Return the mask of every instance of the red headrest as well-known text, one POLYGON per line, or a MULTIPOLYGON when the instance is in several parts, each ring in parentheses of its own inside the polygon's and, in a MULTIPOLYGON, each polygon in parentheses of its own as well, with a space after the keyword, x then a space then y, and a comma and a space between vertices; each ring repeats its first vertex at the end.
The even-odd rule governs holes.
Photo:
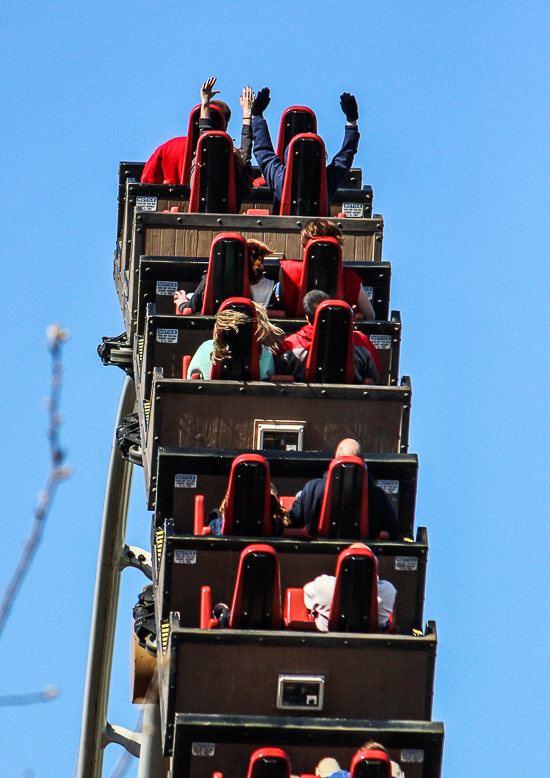
MULTIPOLYGON (((256 311, 253 303, 249 298, 237 297, 232 297, 224 301, 220 306, 219 311, 235 306, 244 307, 246 313, 252 321, 252 337, 250 343, 244 344, 246 348, 250 348, 250 370, 251 380, 255 381, 260 380, 259 351, 257 344, 256 329, 257 325, 256 320, 256 311)), ((212 373, 212 379, 219 380, 221 377, 221 371, 222 363, 213 364, 212 373)))
MULTIPOLYGON (((372 566, 371 593, 369 612, 369 632, 378 633, 378 595, 377 572, 377 561, 372 551, 368 548, 348 548, 341 552, 338 558, 336 569, 336 581, 329 620, 329 631, 338 631, 338 625, 341 607, 342 583, 343 572, 342 567, 348 558, 364 557, 370 559, 372 566)), ((360 590, 355 596, 361 597, 360 590)))
POLYGON ((249 767, 247 778, 263 778, 261 760, 281 761, 281 768, 280 775, 278 769, 276 777, 270 770, 269 778, 290 778, 290 764, 288 756, 283 750, 276 748, 262 748, 257 750, 250 756, 249 767))
POLYGON ((350 770, 350 778, 368 778, 372 774, 361 769, 362 765, 380 763, 380 771, 376 774, 376 778, 391 778, 392 774, 392 769, 390 757, 384 752, 377 749, 368 749, 357 752, 353 757, 350 770))
MULTIPOLYGON (((337 488, 336 478, 341 478, 342 474, 337 471, 341 466, 354 465, 358 474, 362 476, 362 484, 357 484, 357 488, 360 488, 360 493, 354 492, 352 497, 360 499, 360 530, 358 536, 350 539, 368 538, 369 531, 368 522, 368 474, 364 459, 354 456, 341 456, 332 460, 329 466, 322 507, 320 515, 318 533, 319 537, 331 537, 335 534, 332 530, 334 522, 345 521, 354 517, 342 516, 342 508, 340 504, 333 505, 333 494, 337 488)), ((347 488, 355 488, 355 479, 353 479, 347 488)), ((335 537, 342 537, 338 532, 335 537)))
MULTIPOLYGON (((301 133, 293 137, 287 148, 286 168, 281 199, 280 215, 287 215, 318 216, 322 217, 328 215, 328 209, 326 183, 326 169, 325 146, 323 141, 318 135, 311 133, 301 133), (316 144, 315 156, 316 162, 319 166, 319 191, 314 193, 313 198, 317 205, 313 208, 311 213, 296 213, 295 203, 297 194, 292 192, 293 173, 295 161, 299 164, 295 159, 298 149, 302 147, 302 141, 311 144, 316 144)), ((306 180, 311 180, 312 176, 311 171, 307 175, 306 180)))
POLYGON ((317 121, 315 113, 309 108, 304 106, 291 106, 284 111, 281 117, 277 148, 277 155, 282 162, 284 161, 284 155, 286 148, 290 141, 297 134, 293 125, 303 123, 299 120, 302 118, 310 125, 310 132, 317 133, 317 121))
MULTIPOLYGON (((242 494, 242 490, 250 490, 251 486, 245 479, 245 467, 240 467, 249 463, 255 463, 265 471, 265 485, 262 491, 262 501, 263 515, 262 520, 263 536, 272 536, 271 515, 271 499, 269 465, 265 457, 257 454, 243 454, 236 457, 232 463, 227 494, 227 504, 222 529, 222 534, 227 535, 235 534, 233 523, 235 511, 240 507, 245 508, 242 502, 242 498, 248 496, 242 494), (241 490, 237 505, 236 496, 237 488, 241 490)), ((259 503, 260 496, 256 495, 259 503)), ((256 473, 260 472, 256 468, 256 473)))
MULTIPOLYGON (((266 604, 270 610, 268 629, 280 629, 282 624, 282 610, 281 605, 279 560, 277 553, 272 547, 265 544, 254 544, 245 548, 241 554, 233 598, 230 619, 230 629, 249 628, 242 626, 243 618, 253 616, 250 612, 243 614, 242 602, 244 593, 245 581, 245 566, 247 562, 247 557, 254 554, 266 554, 273 559, 272 601, 266 604)), ((249 590, 247 593, 248 597, 257 595, 260 588, 257 581, 254 581, 255 586, 253 591, 249 590)))
POLYGON ((233 153, 233 141, 227 133, 219 131, 209 131, 204 133, 200 136, 197 144, 194 175, 191 189, 188 213, 200 213, 200 200, 201 176, 206 172, 204 166, 209 163, 203 158, 203 150, 208 143, 213 139, 218 138, 224 138, 229 152, 226 159, 227 168, 226 171, 220 168, 215 171, 222 175, 227 171, 227 191, 223 192, 226 205, 225 210, 218 210, 222 213, 236 213, 235 175, 233 153))
MULTIPOLYGON (((190 113, 188 126, 187 141, 184 157, 182 161, 182 170, 179 183, 189 186, 192 157, 195 151, 199 137, 199 120, 201 105, 194 107, 190 113)), ((216 105, 210 104, 210 114, 214 130, 226 130, 225 119, 221 109, 216 105)))
POLYGON ((243 284, 238 296, 244 298, 250 299, 249 267, 248 266, 248 252, 246 239, 240 233, 220 233, 212 241, 210 253, 208 271, 203 301, 202 315, 210 315, 216 312, 214 309, 214 301, 215 283, 217 254, 216 250, 218 243, 238 243, 242 244, 244 251, 243 284))
POLYGON ((353 313, 351 307, 345 302, 341 300, 325 300, 319 304, 315 312, 313 335, 306 365, 306 383, 321 382, 316 375, 316 368, 320 359, 321 363, 323 357, 334 360, 345 357, 345 374, 339 383, 353 384, 355 380, 353 333, 353 313), (322 338, 327 338, 330 332, 324 324, 331 311, 338 309, 349 312, 347 324, 343 321, 341 330, 337 324, 335 324, 336 329, 333 334, 336 342, 333 344, 325 342, 322 338))
POLYGON ((344 300, 343 268, 342 263, 342 246, 334 237, 323 237, 309 240, 304 250, 303 263, 298 300, 296 307, 296 318, 304 317, 303 306, 303 298, 307 292, 318 289, 327 293, 333 299, 344 300), (328 282, 329 268, 331 277, 335 278, 332 288, 325 288, 328 282), (318 281, 311 282, 311 273, 312 268, 318 281), (323 258, 322 252, 331 253, 323 258))

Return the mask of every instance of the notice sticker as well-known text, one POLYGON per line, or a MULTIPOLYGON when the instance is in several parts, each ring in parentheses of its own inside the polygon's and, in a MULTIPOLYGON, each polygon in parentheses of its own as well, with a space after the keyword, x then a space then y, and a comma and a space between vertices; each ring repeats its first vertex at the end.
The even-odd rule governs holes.
POLYGON ((198 743, 193 742, 192 745, 192 756, 210 757, 214 756, 215 752, 215 743, 198 743))
POLYGON ((363 285, 363 290, 368 299, 371 300, 373 299, 373 287, 363 285))
POLYGON ((178 329, 157 329, 156 336, 156 341, 160 343, 178 343, 178 329))
POLYGON ((136 207, 141 209, 143 211, 157 211, 157 197, 149 196, 138 196, 136 199, 136 207))
POLYGON ((169 295, 173 296, 178 290, 178 283, 171 281, 162 281, 158 280, 156 286, 156 295, 169 295))
POLYGON ((197 489, 197 475, 193 474, 175 474, 175 484, 174 484, 176 488, 180 488, 197 489))
POLYGON ((197 556, 197 552, 188 550, 176 549, 174 555, 174 562, 177 564, 196 564, 197 556))
POLYGON ((381 479, 377 481, 377 486, 383 489, 386 493, 391 494, 399 494, 399 480, 387 480, 381 479))
POLYGON ((392 339, 393 338, 389 335, 372 334, 374 335, 368 335, 371 341, 377 350, 391 349, 392 339))
POLYGON ((395 561, 395 569, 401 571, 416 571, 418 568, 418 558, 414 557, 398 556, 395 561))
POLYGON ((424 763, 424 751, 419 749, 401 749, 401 757, 400 761, 408 763, 424 763))
POLYGON ((362 218, 364 211, 364 207, 363 203, 349 203, 343 203, 342 211, 347 218, 362 218))

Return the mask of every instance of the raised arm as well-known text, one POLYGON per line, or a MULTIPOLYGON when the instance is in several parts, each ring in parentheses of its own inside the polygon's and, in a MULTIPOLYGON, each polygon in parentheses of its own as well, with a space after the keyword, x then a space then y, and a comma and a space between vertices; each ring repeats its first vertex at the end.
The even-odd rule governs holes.
POLYGON ((342 147, 327 168, 327 196, 330 203, 340 185, 351 168, 355 155, 357 152, 360 135, 357 125, 357 121, 359 116, 356 98, 352 95, 344 92, 341 96, 341 107, 346 116, 347 121, 345 129, 345 135, 342 147))
POLYGON ((267 87, 259 91, 252 105, 251 111, 252 115, 252 124, 254 140, 254 154, 268 186, 274 191, 278 189, 282 190, 282 183, 284 179, 285 166, 277 156, 274 151, 267 123, 262 116, 270 101, 270 91, 267 87))
POLYGON ((210 77, 203 83, 200 91, 201 107, 199 120, 210 120, 210 103, 214 96, 215 95, 220 93, 219 90, 213 90, 217 79, 216 77, 210 77))
POLYGON ((241 146, 240 151, 246 165, 251 162, 253 141, 252 126, 251 109, 255 99, 255 95, 251 87, 248 86, 243 88, 242 94, 240 97, 240 102, 243 113, 243 121, 241 137, 241 146))

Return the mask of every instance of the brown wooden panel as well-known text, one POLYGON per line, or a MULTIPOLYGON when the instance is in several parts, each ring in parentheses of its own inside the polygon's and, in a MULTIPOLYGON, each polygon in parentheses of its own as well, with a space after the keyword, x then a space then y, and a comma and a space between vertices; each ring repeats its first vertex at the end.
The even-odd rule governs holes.
MULTIPOLYGON (((252 746, 247 743, 215 743, 214 757, 192 757, 191 764, 190 778, 212 778, 213 772, 219 772, 226 776, 246 777, 251 754, 260 746, 252 746)), ((283 741, 274 747, 280 747, 286 752, 290 760, 292 775, 297 776, 306 774, 314 776, 316 764, 325 757, 335 758, 343 770, 349 770, 354 753, 369 739, 368 732, 364 732, 362 740, 358 739, 355 747, 328 746, 312 746, 306 742, 301 746, 286 746, 283 741)), ((424 764, 400 763, 401 755, 401 747, 389 748, 382 742, 386 747, 391 759, 399 764, 408 778, 424 778, 424 764)), ((384 741, 383 737, 376 742, 384 741)))
MULTIPOLYGON (((231 604, 241 551, 233 548, 220 550, 197 549, 194 564, 182 564, 171 555, 171 561, 167 560, 165 552, 161 561, 161 571, 156 592, 157 604, 161 618, 168 618, 171 611, 180 612, 180 626, 188 628, 198 628, 200 624, 200 590, 203 585, 210 585, 214 604, 220 602, 231 604)), ((411 553, 411 544, 403 544, 397 551, 387 555, 378 554, 378 571, 380 580, 389 580, 397 589, 395 608, 395 622, 403 632, 421 628, 423 615, 416 612, 418 576, 421 572, 421 565, 414 571, 396 570, 396 556, 411 553)), ((288 588, 300 588, 321 574, 334 574, 339 551, 337 545, 331 553, 311 553, 290 550, 275 542, 274 546, 278 549, 280 568, 282 598, 288 588)))
POLYGON ((279 710, 276 705, 278 676, 284 674, 325 676, 325 697, 323 711, 307 711, 312 718, 319 717, 349 719, 358 718, 380 720, 426 720, 426 695, 431 694, 433 669, 432 658, 434 643, 428 639, 373 636, 360 642, 350 640, 346 646, 342 640, 329 643, 329 636, 316 636, 300 645, 288 639, 287 645, 253 642, 222 642, 214 645, 212 641, 185 642, 185 631, 177 633, 178 649, 175 703, 172 713, 185 713, 260 716, 304 716, 303 711, 279 710), (425 641, 424 650, 420 650, 420 641, 425 641), (198 678, 202 679, 200 685, 191 681, 198 678), (390 639, 395 645, 389 650, 390 639))
POLYGON ((332 451, 345 436, 357 439, 365 451, 396 453, 400 451, 402 403, 398 401, 358 400, 289 397, 233 396, 229 399, 221 395, 183 395, 166 393, 162 398, 162 414, 159 445, 181 447, 222 448, 253 448, 254 419, 305 420, 304 450, 332 451), (231 414, 226 413, 230 406, 231 414))

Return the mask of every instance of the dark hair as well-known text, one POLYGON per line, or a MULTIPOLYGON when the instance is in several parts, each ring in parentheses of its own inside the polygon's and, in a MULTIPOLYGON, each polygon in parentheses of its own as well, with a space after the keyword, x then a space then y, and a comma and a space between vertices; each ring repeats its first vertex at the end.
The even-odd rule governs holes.
POLYGON ((301 243, 304 248, 311 239, 326 237, 332 237, 337 239, 342 246, 343 244, 343 235, 338 226, 326 219, 315 219, 308 222, 302 230, 301 233, 301 243))
POLYGON ((369 741, 361 747, 357 753, 366 750, 377 750, 388 754, 387 750, 384 746, 377 742, 373 741, 369 741))
POLYGON ((210 100, 211 104, 216 105, 221 111, 225 119, 226 129, 231 117, 231 111, 228 105, 224 101, 218 100, 210 100))
POLYGON ((306 317, 312 324, 314 319, 316 310, 319 304, 324 301, 330 299, 328 294, 320 290, 312 290, 306 294, 303 300, 303 309, 306 317))

